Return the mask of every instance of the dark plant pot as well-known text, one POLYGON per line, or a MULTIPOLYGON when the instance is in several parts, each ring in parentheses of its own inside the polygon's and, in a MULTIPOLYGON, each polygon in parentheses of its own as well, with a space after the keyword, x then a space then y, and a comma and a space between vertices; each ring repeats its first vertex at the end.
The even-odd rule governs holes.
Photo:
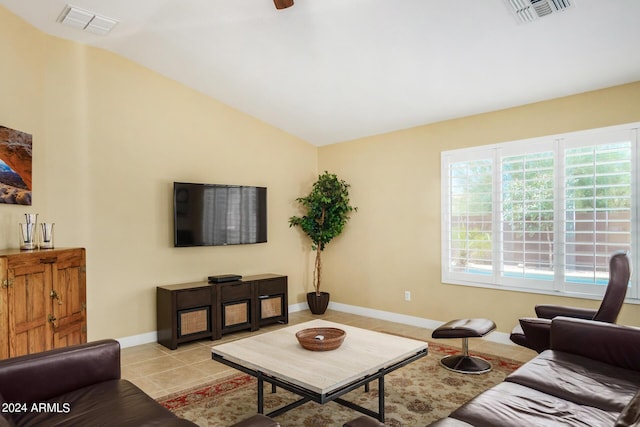
POLYGON ((310 311, 314 314, 324 314, 327 308, 329 303, 330 295, 328 292, 320 292, 320 295, 317 295, 316 292, 308 292, 307 295, 307 300, 310 311))

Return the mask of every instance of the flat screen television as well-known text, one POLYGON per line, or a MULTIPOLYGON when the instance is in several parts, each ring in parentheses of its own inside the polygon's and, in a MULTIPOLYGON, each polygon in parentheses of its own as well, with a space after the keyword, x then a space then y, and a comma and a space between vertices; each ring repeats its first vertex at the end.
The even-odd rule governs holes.
POLYGON ((263 243, 267 241, 267 188, 263 187, 232 185, 204 184, 174 182, 173 190, 174 212, 174 247, 204 246, 215 246, 245 244, 263 243))

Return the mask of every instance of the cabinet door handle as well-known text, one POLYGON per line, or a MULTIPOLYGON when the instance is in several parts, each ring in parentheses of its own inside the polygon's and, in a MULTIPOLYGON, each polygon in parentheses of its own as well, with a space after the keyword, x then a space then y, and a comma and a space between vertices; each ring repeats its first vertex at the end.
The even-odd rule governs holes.
POLYGON ((58 301, 58 305, 62 305, 63 303, 63 301, 61 299, 59 294, 54 290, 53 289, 50 293, 50 298, 53 299, 57 299, 58 301))
POLYGON ((51 314, 49 314, 48 317, 48 322, 51 324, 54 331, 58 328, 58 324, 56 322, 56 317, 51 314))

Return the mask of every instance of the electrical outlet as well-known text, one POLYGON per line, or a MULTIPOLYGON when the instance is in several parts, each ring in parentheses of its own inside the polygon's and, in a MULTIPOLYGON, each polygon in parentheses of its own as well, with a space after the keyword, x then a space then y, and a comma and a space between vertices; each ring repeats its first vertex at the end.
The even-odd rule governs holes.
POLYGON ((411 301, 411 292, 409 291, 405 291, 404 296, 405 301, 411 301))

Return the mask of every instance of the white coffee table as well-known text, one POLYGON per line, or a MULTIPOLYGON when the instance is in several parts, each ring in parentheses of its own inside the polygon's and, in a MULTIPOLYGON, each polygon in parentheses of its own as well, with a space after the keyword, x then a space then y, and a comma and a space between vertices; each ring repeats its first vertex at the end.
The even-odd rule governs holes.
POLYGON ((258 378, 258 413, 264 413, 264 401, 263 388, 264 382, 272 384, 273 392, 277 386, 301 396, 299 400, 266 415, 276 416, 310 401, 322 404, 334 401, 384 422, 384 375, 427 355, 428 347, 426 342, 321 320, 314 320, 262 334, 214 346, 212 352, 212 359, 258 378), (307 350, 301 347, 295 336, 299 330, 316 327, 332 327, 342 329, 346 332, 345 342, 338 349, 320 352, 307 350), (369 383, 378 379, 379 387, 378 413, 339 398, 344 394, 364 385, 367 392, 369 383))

